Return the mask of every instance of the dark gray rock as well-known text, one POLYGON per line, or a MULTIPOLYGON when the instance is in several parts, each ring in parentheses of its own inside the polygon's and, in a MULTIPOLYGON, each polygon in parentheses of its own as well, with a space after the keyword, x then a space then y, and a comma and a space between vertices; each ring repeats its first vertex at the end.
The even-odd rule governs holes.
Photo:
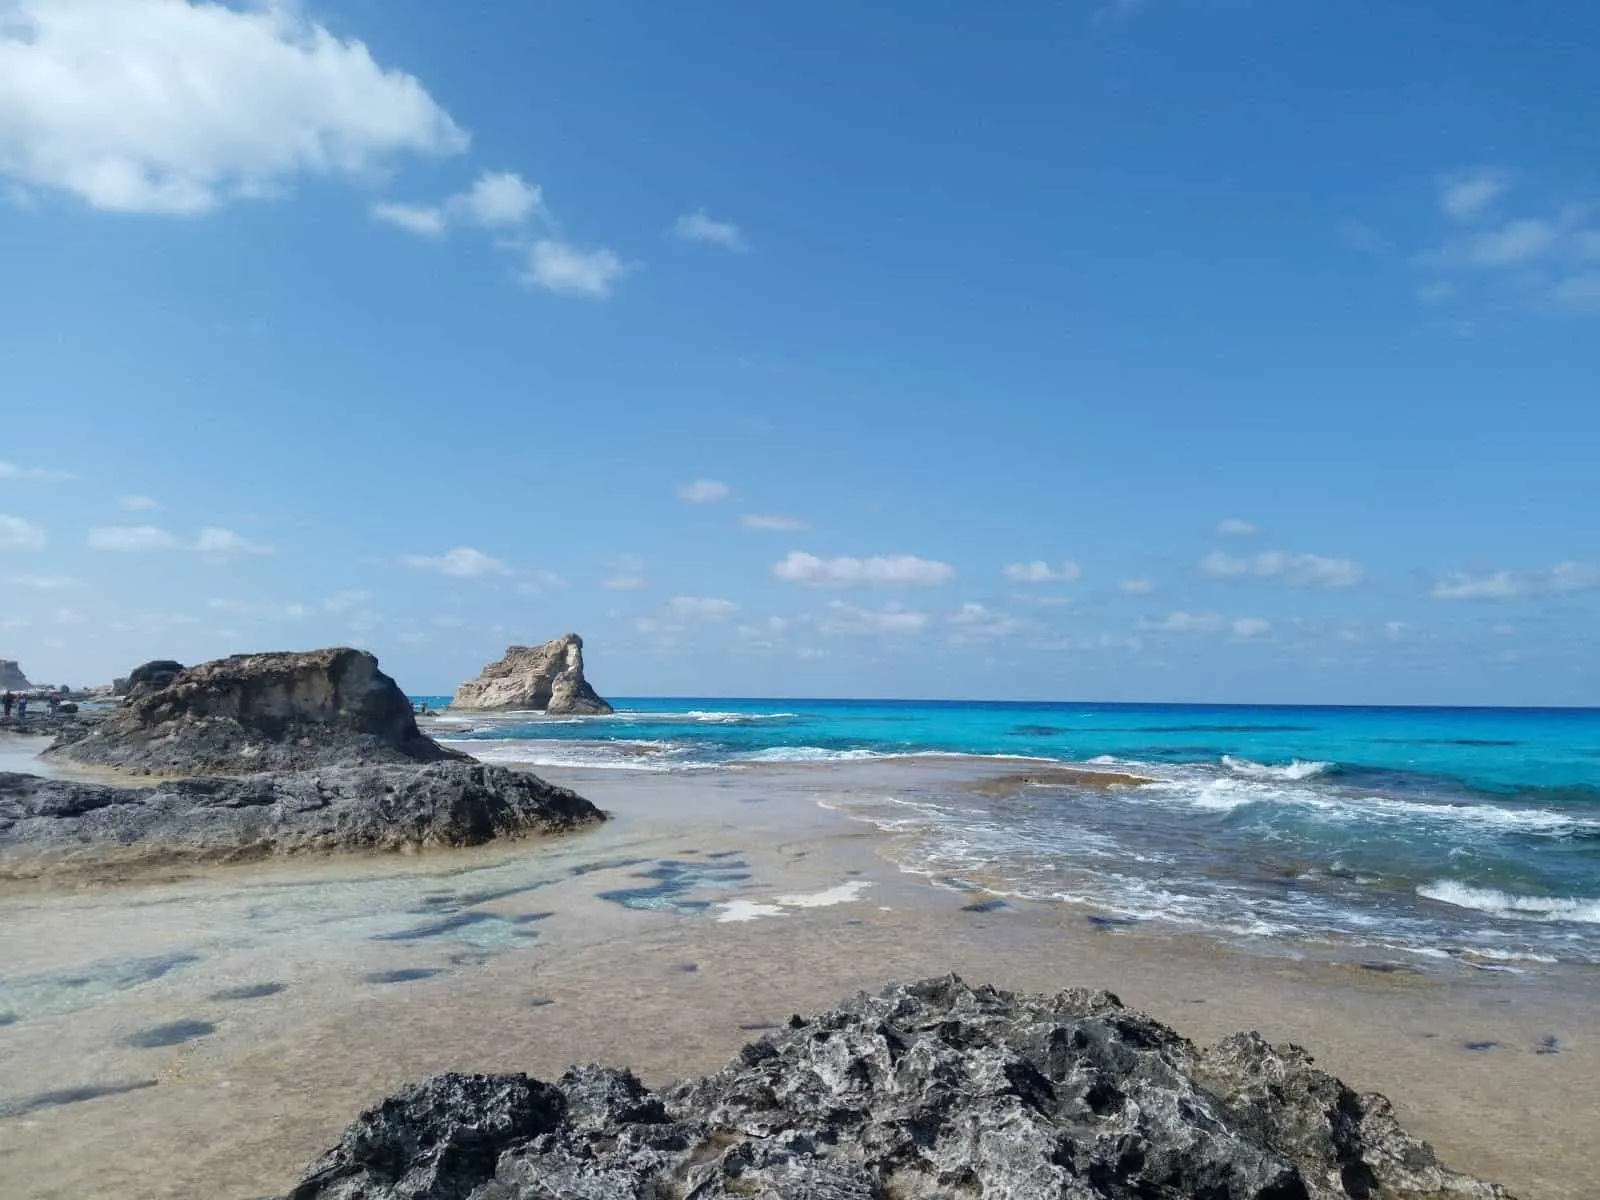
POLYGON ((521 1076, 441 1076, 411 1087, 361 1117, 290 1195, 291 1200, 582 1200, 761 1197, 770 1200, 1447 1200, 1509 1200, 1503 1188, 1446 1171, 1427 1146, 1400 1129, 1385 1098, 1358 1094, 1315 1067, 1305 1051, 1242 1033, 1205 1052, 1106 993, 1072 989, 1050 997, 1014 995, 948 978, 886 988, 750 1045, 722 1072, 651 1094, 629 1073, 595 1067, 573 1068, 554 1086, 521 1076))
POLYGON ((130 698, 166 687, 186 668, 175 660, 153 660, 134 668, 126 679, 118 679, 114 686, 116 695, 130 698))
POLYGON ((441 747, 418 730, 409 700, 369 653, 347 648, 239 655, 185 669, 173 662, 148 663, 134 671, 124 705, 97 724, 65 733, 45 752, 46 757, 140 774, 183 775, 241 774, 362 764, 432 762, 467 757, 441 747))
POLYGON ((583 797, 529 774, 467 760, 425 764, 330 768, 326 770, 168 780, 144 788, 0 772, 0 877, 28 878, 78 866, 222 862, 285 854, 341 850, 396 850, 416 847, 477 845, 495 838, 568 831, 602 820, 604 816, 583 797))

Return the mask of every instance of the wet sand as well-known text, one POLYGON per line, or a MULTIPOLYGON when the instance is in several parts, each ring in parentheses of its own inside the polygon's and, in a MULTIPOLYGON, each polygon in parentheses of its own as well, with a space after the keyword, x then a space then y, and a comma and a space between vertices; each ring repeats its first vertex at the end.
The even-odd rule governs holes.
POLYGON ((588 795, 617 818, 602 829, 554 841, 406 858, 329 860, 220 869, 178 881, 0 897, 0 1192, 9 1197, 256 1197, 284 1192, 359 1110, 406 1082, 442 1070, 520 1070, 551 1077, 575 1060, 632 1065, 650 1084, 717 1068, 763 1028, 889 980, 956 971, 970 980, 1037 992, 1078 985, 1106 987, 1203 1043, 1245 1027, 1311 1048, 1321 1064, 1358 1088, 1388 1093, 1408 1128, 1431 1140, 1449 1165, 1501 1181, 1525 1200, 1590 1200, 1600 1165, 1591 1130, 1600 1104, 1600 1049, 1593 1031, 1596 972, 1557 970, 1512 977, 1398 958, 1326 962, 1287 944, 1247 951, 1058 904, 1023 904, 939 887, 897 871, 881 856, 884 834, 816 805, 841 790, 883 786, 885 766, 704 771, 675 776, 540 770, 588 795))

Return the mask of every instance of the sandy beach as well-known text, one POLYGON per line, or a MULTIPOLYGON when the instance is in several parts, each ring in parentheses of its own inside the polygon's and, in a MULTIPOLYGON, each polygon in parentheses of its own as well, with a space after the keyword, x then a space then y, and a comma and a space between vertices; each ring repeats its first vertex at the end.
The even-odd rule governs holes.
POLYGON ((948 973, 1021 991, 1103 986, 1204 1044, 1242 1028, 1309 1047, 1321 1065, 1359 1089, 1386 1092, 1407 1127, 1431 1141, 1449 1166, 1502 1182, 1525 1200, 1588 1200, 1600 1167, 1591 1129, 1600 1100, 1600 1053, 1593 1036, 1594 970, 1569 968, 1509 975, 1397 956, 1346 962, 1292 942, 1237 947, 1156 925, 1126 926, 1074 905, 1005 901, 898 872, 883 855, 888 835, 833 810, 851 791, 885 786, 881 764, 729 769, 671 775, 544 770, 613 814, 608 825, 576 836, 427 856, 293 861, 85 891, 14 890, 0 898, 0 1046, 0 1190, 12 1197, 255 1197, 282 1193, 361 1109, 408 1081, 445 1070, 521 1070, 550 1078, 575 1061, 631 1065, 649 1084, 716 1068, 763 1029, 890 980, 948 973))

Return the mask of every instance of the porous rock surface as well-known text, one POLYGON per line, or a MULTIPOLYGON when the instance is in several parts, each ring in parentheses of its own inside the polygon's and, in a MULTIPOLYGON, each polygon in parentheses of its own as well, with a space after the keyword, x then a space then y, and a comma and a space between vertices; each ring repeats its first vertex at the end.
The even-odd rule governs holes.
POLYGON ((451 708, 482 710, 542 710, 552 714, 610 714, 613 707, 598 695, 584 676, 582 639, 573 632, 538 646, 510 646, 502 658, 485 666, 477 678, 460 684, 454 695, 451 708))
POLYGON ((409 700, 370 653, 346 647, 309 651, 237 655, 185 669, 173 662, 149 662, 132 673, 125 703, 103 721, 62 737, 44 753, 47 757, 134 773, 178 775, 226 774, 384 763, 424 763, 464 757, 437 744, 418 730, 409 700))
POLYGON ((950 978, 889 987, 751 1044, 722 1072, 651 1093, 627 1071, 575 1067, 553 1085, 520 1075, 445 1075, 414 1085, 365 1113, 309 1171, 289 1200, 714 1200, 734 1197, 794 1200, 1509 1200, 1504 1189, 1442 1168, 1427 1145, 1402 1131, 1384 1097, 1359 1094, 1315 1067, 1307 1052, 1242 1033, 1204 1051, 1106 993, 1074 989, 1051 996, 1018 996, 950 978))
POLYGON ((580 795, 529 774, 467 760, 427 764, 360 766, 236 777, 206 777, 166 780, 146 788, 0 772, 0 878, 33 878, 82 866, 225 862, 276 855, 337 850, 387 850, 479 844, 499 837, 562 832, 603 820, 602 813, 580 795))

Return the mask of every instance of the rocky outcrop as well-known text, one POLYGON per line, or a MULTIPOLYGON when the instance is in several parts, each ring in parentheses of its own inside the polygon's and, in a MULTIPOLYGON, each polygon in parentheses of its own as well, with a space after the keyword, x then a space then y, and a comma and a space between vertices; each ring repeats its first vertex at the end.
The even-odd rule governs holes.
POLYGON ((1191 1200, 1509 1200, 1503 1188, 1446 1171, 1425 1144, 1401 1130, 1383 1096, 1361 1095, 1315 1067, 1307 1052, 1242 1033, 1204 1051, 1104 992, 1069 990, 1050 997, 1013 995, 950 978, 888 987, 748 1046, 723 1072, 652 1093, 625 1071, 584 1066, 549 1084, 520 1075, 445 1075, 411 1087, 363 1114, 290 1195, 292 1200, 604 1200, 623 1197, 766 1198, 770 1200, 1191 1200))
POLYGON ((0 690, 19 691, 30 690, 33 686, 22 671, 17 661, 0 659, 0 690))
POLYGON ((500 660, 486 665, 478 677, 457 687, 451 707, 459 709, 540 710, 553 714, 610 714, 614 709, 598 695, 583 675, 582 638, 570 633, 537 647, 511 646, 500 660))
POLYGON ((369 653, 346 647, 313 651, 239 655, 185 669, 172 662, 147 663, 133 672, 124 706, 78 735, 64 735, 45 752, 51 758, 143 774, 210 775, 387 763, 422 763, 465 757, 440 746, 418 730, 409 700, 369 653))
POLYGON ((164 688, 186 669, 182 664, 174 660, 154 660, 135 667, 127 678, 116 680, 113 687, 114 694, 123 697, 134 697, 164 688))
POLYGON ((587 799, 532 775, 467 760, 425 765, 391 765, 171 780, 144 789, 0 772, 0 879, 27 879, 152 865, 197 864, 320 851, 383 850, 476 845, 493 839, 572 830, 605 819, 587 799))

